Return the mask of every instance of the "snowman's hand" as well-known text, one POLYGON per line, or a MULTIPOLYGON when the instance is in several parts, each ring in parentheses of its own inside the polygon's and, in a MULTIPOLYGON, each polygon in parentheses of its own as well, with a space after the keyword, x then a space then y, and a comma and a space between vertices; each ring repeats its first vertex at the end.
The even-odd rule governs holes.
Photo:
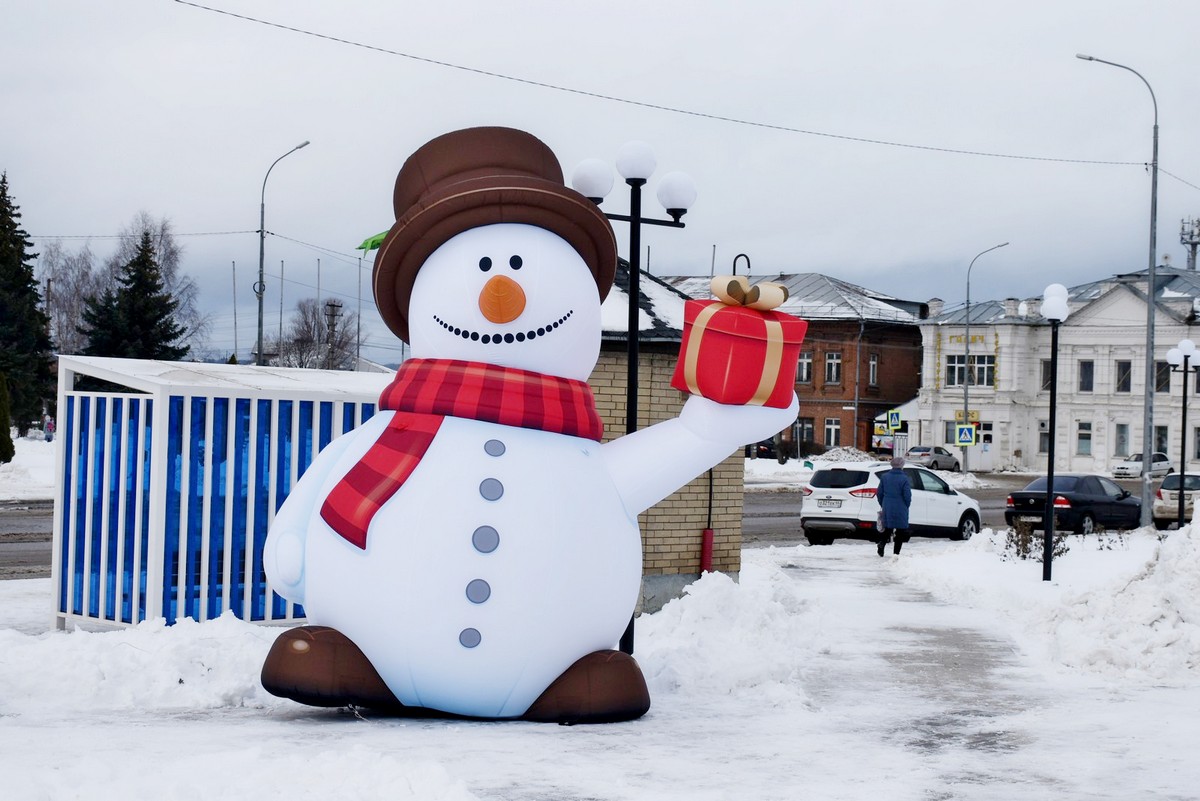
POLYGON ((282 596, 293 602, 302 604, 304 595, 305 531, 304 527, 290 526, 277 528, 273 526, 264 548, 264 569, 272 588, 282 596))
POLYGON ((769 438, 789 426, 795 421, 799 407, 797 397, 793 394, 788 408, 780 408, 750 405, 725 405, 699 396, 693 396, 687 400, 680 415, 681 422, 698 437, 726 444, 732 449, 769 438))

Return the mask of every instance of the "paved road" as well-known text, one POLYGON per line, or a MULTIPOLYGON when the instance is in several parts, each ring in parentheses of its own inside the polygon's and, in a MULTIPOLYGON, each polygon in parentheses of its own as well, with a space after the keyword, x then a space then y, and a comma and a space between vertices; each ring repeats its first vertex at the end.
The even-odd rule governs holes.
MULTIPOLYGON (((48 502, 8 501, 0 503, 0 579, 46 577, 50 575, 53 506, 48 502)), ((792 545, 805 541, 799 525, 800 495, 794 491, 747 492, 744 503, 743 540, 747 546, 792 545)), ((1025 486, 1032 478, 1027 475, 992 474, 979 477, 992 486, 968 490, 968 494, 980 502, 983 527, 1004 528, 1004 504, 1008 494, 1025 486)), ((1140 481, 1117 482, 1136 494, 1140 491, 1140 481)))
POLYGON ((0 579, 49 577, 50 573, 53 504, 45 501, 0 501, 0 579))

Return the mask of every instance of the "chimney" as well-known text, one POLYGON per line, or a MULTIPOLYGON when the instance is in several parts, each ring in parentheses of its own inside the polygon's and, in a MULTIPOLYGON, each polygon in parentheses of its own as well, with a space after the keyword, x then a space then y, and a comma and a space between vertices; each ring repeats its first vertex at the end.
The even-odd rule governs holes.
POLYGON ((934 318, 940 316, 944 307, 944 301, 939 298, 932 298, 927 302, 929 318, 934 318))
POLYGON ((1018 308, 1020 300, 1016 298, 1011 297, 1004 299, 1003 304, 1004 313, 1006 317, 1014 317, 1019 316, 1018 308))

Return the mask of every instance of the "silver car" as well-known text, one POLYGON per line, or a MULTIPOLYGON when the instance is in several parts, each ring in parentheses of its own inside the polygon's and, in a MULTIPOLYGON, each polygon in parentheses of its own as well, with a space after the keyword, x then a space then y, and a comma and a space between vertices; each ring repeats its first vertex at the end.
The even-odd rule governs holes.
POLYGON ((1190 521, 1193 515, 1194 501, 1200 490, 1200 473, 1173 474, 1165 477, 1160 486, 1155 493, 1152 504, 1152 516, 1155 527, 1160 530, 1165 530, 1171 523, 1179 521, 1179 497, 1182 490, 1184 498, 1184 521, 1190 521))
POLYGON ((904 457, 908 462, 926 467, 933 470, 942 470, 957 471, 961 468, 957 457, 941 446, 914 446, 907 451, 904 457))

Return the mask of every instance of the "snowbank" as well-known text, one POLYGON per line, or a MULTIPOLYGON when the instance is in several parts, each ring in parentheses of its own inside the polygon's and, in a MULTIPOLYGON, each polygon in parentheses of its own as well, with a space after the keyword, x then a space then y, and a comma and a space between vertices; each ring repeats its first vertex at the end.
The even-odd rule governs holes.
POLYGON ((48 500, 52 498, 54 489, 55 443, 46 443, 39 434, 38 438, 14 438, 15 452, 14 460, 6 464, 0 464, 0 500, 48 500))
POLYGON ((998 612, 1010 623, 1012 636, 1032 654, 1064 670, 1139 681, 1200 686, 1200 536, 1195 526, 1160 537, 1153 529, 1141 529, 1122 535, 1068 539, 1069 551, 1052 563, 1052 582, 1042 582, 1042 564, 1032 560, 1013 560, 1004 553, 1004 534, 988 530, 957 547, 898 562, 895 571, 909 582, 951 603, 998 612))

